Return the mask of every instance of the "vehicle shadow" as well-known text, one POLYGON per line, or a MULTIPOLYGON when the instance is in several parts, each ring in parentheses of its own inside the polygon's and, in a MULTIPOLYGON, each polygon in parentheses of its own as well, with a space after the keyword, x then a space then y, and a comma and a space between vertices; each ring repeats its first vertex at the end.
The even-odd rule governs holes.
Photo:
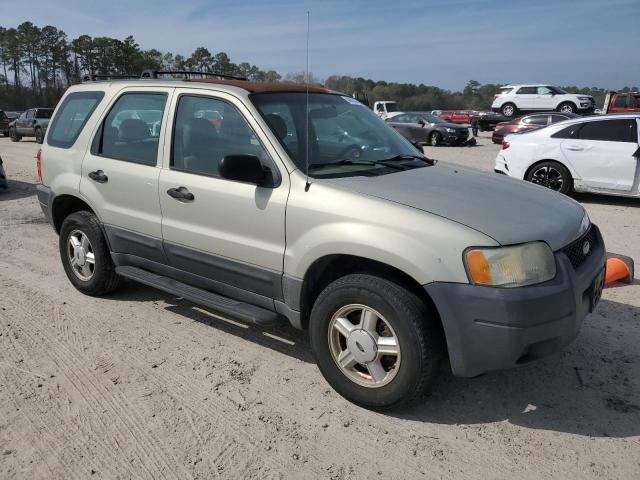
POLYGON ((125 286, 104 298, 120 301, 131 301, 150 302, 161 301, 167 303, 166 310, 173 313, 251 342, 308 363, 315 363, 308 340, 307 334, 292 327, 285 321, 278 325, 263 328, 228 317, 224 317, 205 307, 176 296, 128 280, 125 286))
POLYGON ((36 195, 36 184, 21 181, 13 180, 10 178, 7 179, 8 185, 8 189, 0 189, 0 201, 12 200, 29 197, 35 195, 36 195))
POLYGON ((605 205, 625 206, 634 207, 640 207, 640 198, 623 197, 619 196, 601 194, 585 193, 581 193, 575 192, 572 196, 575 200, 581 203, 587 203, 605 205))
POLYGON ((482 424, 506 421, 514 425, 535 429, 562 432, 593 437, 627 437, 640 435, 640 349, 621 351, 619 342, 612 340, 616 335, 607 324, 617 322, 624 324, 632 322, 637 325, 625 326, 622 334, 626 338, 625 345, 640 345, 640 308, 603 299, 595 312, 587 321, 576 341, 563 352, 519 368, 494 372, 472 379, 455 378, 445 367, 433 386, 433 392, 422 404, 398 413, 397 417, 439 424, 482 424))

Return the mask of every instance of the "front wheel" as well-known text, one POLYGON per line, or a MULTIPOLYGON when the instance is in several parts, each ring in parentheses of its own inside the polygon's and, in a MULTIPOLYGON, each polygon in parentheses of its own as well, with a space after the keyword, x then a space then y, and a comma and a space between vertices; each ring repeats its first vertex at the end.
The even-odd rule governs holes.
POLYGON ((17 142, 21 140, 21 136, 17 134, 15 128, 11 128, 9 131, 9 135, 11 139, 12 142, 17 142))
POLYGON ((420 398, 428 388, 442 356, 442 341, 433 316, 423 301, 403 287, 379 277, 367 274, 352 274, 338 279, 325 288, 314 304, 310 320, 310 341, 320 371, 332 387, 346 399, 366 408, 381 410, 394 408, 411 403, 420 398))
POLYGON ((109 250, 100 225, 95 215, 86 211, 80 211, 69 215, 63 222, 60 230, 59 243, 59 250, 64 269, 67 276, 76 289, 88 295, 97 296, 108 293, 116 289, 122 283, 122 278, 116 274, 109 250))
POLYGON ((558 111, 564 113, 574 113, 577 111, 577 107, 574 104, 570 102, 567 102, 560 104, 558 108, 558 111))
POLYGON ((436 132, 432 132, 429 138, 429 144, 434 147, 440 145, 441 141, 441 137, 440 133, 436 132))
POLYGON ((572 191, 573 181, 571 174, 565 166, 555 161, 545 161, 534 166, 528 173, 526 177, 527 181, 534 183, 564 194, 568 194, 572 191))

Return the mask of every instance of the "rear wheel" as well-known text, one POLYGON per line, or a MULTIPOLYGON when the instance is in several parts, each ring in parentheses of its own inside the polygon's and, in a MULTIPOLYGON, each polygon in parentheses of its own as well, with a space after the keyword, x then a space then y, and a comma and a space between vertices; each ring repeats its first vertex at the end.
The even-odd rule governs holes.
POLYGON ((38 128, 35 129, 35 139, 38 144, 42 144, 44 140, 44 135, 42 129, 38 127, 38 128))
POLYGON ((546 161, 537 164, 529 171, 526 177, 527 181, 537 184, 564 194, 569 194, 572 190, 573 184, 573 180, 569 171, 564 165, 554 161, 546 161))
POLYGON ((426 391, 436 370, 443 351, 440 336, 433 316, 422 301, 412 293, 396 284, 376 276, 365 274, 352 274, 334 281, 320 294, 313 307, 310 320, 310 335, 311 345, 320 371, 333 388, 345 398, 364 407, 382 410, 408 404, 420 398, 426 391))
POLYGON ((505 103, 501 108, 501 112, 503 116, 507 117, 511 117, 515 114, 517 110, 515 104, 511 103, 505 103))
POLYGON ((436 132, 434 132, 430 134, 429 139, 429 144, 434 147, 440 145, 441 141, 441 137, 440 133, 436 132))
POLYGON ((60 256, 67 276, 76 289, 88 295, 97 296, 111 292, 120 286, 122 278, 116 274, 107 244, 97 218, 91 212, 81 211, 69 215, 63 222, 60 230, 59 245, 60 256))

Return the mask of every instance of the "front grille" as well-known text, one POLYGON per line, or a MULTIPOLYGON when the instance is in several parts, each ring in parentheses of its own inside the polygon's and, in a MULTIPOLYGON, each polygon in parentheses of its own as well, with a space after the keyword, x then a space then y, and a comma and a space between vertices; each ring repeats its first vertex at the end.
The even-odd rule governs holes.
POLYGON ((595 248, 597 243, 597 237, 595 228, 591 225, 588 231, 581 237, 565 247, 561 251, 566 254, 574 268, 580 267, 595 248), (585 256, 583 249, 586 240, 590 243, 590 248, 587 254, 585 256))

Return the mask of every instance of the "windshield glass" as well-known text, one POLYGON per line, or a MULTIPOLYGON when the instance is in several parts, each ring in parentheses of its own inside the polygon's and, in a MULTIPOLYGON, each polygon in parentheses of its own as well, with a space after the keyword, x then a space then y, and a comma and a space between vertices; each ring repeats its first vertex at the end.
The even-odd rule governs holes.
MULTIPOLYGON (((364 105, 352 98, 338 95, 311 93, 309 97, 309 143, 308 148, 310 176, 318 178, 363 175, 375 175, 397 171, 399 169, 382 164, 374 163, 391 159, 397 163, 405 162, 413 167, 424 166, 425 162, 411 157, 420 156, 415 148, 364 105), (399 161, 397 156, 407 156, 399 161), (333 165, 337 162, 344 162, 338 165, 333 165)), ((306 135, 306 93, 264 93, 251 95, 252 100, 271 129, 297 166, 304 171, 307 148, 306 135)))

